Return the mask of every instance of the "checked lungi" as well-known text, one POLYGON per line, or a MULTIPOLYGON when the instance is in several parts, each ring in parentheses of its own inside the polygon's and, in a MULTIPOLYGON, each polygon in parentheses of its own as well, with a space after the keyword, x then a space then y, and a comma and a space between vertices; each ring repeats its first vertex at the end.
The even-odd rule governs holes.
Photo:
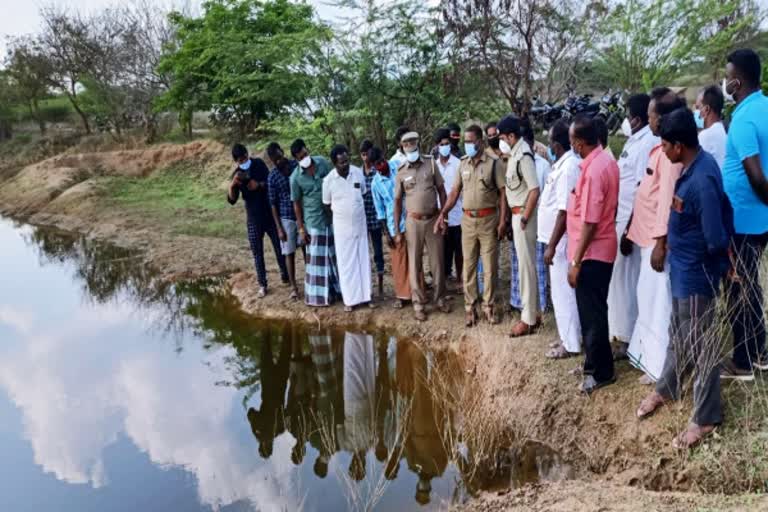
POLYGON ((306 228, 311 240, 307 249, 307 261, 305 275, 305 303, 310 306, 330 306, 335 296, 341 296, 339 282, 332 226, 321 229, 306 228))

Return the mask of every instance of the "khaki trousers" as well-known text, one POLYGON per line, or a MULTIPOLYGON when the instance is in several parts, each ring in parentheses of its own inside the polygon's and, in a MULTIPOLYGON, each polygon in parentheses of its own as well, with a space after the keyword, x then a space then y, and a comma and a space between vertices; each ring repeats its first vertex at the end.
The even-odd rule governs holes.
POLYGON ((483 259, 483 305, 486 308, 493 305, 495 301, 495 293, 498 276, 498 255, 499 243, 496 232, 498 224, 498 213, 480 218, 474 218, 464 215, 462 221, 463 275, 465 310, 470 311, 478 301, 479 294, 478 290, 477 269, 479 257, 483 259))
POLYGON ((522 307, 521 320, 529 325, 535 325, 537 321, 537 315, 539 310, 538 285, 536 260, 537 214, 535 209, 524 230, 521 226, 522 215, 518 214, 512 215, 512 223, 514 242, 518 260, 519 270, 520 292, 522 307))
POLYGON ((445 291, 445 279, 443 261, 443 236, 433 232, 437 216, 429 220, 417 220, 409 215, 406 220, 406 237, 407 245, 409 277, 412 293, 413 306, 415 311, 421 311, 428 301, 423 280, 419 278, 423 273, 423 252, 425 247, 428 254, 430 268, 433 279, 433 298, 436 303, 443 298, 445 291))

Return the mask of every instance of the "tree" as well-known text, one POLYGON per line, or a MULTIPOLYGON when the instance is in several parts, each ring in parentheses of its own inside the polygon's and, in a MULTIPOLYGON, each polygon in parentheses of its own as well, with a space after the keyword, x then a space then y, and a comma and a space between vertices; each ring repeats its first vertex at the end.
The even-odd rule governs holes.
POLYGON ((730 44, 739 32, 742 23, 733 24, 725 31, 712 33, 710 28, 720 20, 727 19, 735 13, 739 6, 739 0, 627 0, 615 6, 605 18, 602 24, 605 36, 593 42, 592 48, 595 54, 594 67, 596 73, 606 83, 615 84, 626 90, 648 90, 657 85, 670 83, 683 67, 707 56, 719 53, 730 44))
POLYGON ((12 138, 12 126, 14 121, 15 91, 10 78, 6 70, 0 70, 0 141, 6 140, 12 138))
POLYGON ((212 118, 218 124, 233 128, 236 136, 241 139, 257 128, 262 121, 272 118, 289 106, 304 103, 314 77, 308 71, 308 56, 319 53, 321 44, 330 38, 328 29, 312 20, 313 10, 310 5, 292 3, 287 0, 211 0, 204 3, 202 18, 192 18, 174 12, 169 16, 176 37, 160 60, 159 71, 172 77, 170 89, 160 99, 158 106, 182 112, 212 109, 212 118))
POLYGON ((37 122, 41 135, 46 133, 46 122, 40 111, 40 103, 49 93, 49 88, 51 81, 52 67, 50 62, 33 39, 25 37, 11 40, 5 64, 7 76, 10 80, 10 84, 16 96, 27 108, 32 119, 37 122))

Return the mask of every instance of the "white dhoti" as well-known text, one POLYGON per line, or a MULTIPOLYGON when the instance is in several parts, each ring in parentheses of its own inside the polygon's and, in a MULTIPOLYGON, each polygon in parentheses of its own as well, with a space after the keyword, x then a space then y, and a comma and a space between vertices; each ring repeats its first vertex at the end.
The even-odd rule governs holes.
MULTIPOLYGON (((627 343, 632 336, 638 315, 637 290, 641 259, 639 247, 634 246, 631 255, 624 257, 618 249, 609 287, 608 302, 608 309, 609 331, 611 337, 627 343)), ((627 222, 621 222, 616 225, 617 238, 619 242, 625 230, 627 222)))
POLYGON ((657 380, 661 375, 667 351, 669 340, 669 328, 672 309, 672 296, 668 262, 665 262, 665 272, 657 272, 651 268, 651 257, 653 246, 641 249, 641 266, 637 289, 638 316, 628 350, 629 359, 633 366, 643 371, 652 379, 657 380))
POLYGON ((562 344, 568 352, 577 353, 581 351, 581 331, 576 299, 575 291, 568 283, 567 279, 569 267, 567 256, 567 242, 564 237, 557 246, 550 270, 550 290, 558 333, 562 344))
POLYGON ((371 301, 371 266, 369 254, 368 237, 366 231, 349 234, 337 229, 335 236, 336 257, 343 303, 347 306, 353 306, 371 301))
POLYGON ((344 425, 344 434, 341 440, 342 448, 354 452, 368 449, 373 444, 375 401, 375 347, 374 340, 371 335, 346 332, 344 342, 343 369, 344 425))

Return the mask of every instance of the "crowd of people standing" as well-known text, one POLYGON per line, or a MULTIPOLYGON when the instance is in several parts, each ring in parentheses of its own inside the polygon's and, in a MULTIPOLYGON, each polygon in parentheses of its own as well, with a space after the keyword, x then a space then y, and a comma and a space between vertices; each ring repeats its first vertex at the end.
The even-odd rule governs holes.
POLYGON ((397 152, 387 160, 382 149, 365 140, 359 148, 362 169, 351 164, 354 154, 344 145, 333 146, 329 160, 311 153, 301 138, 292 142, 289 159, 275 142, 266 148, 273 170, 238 143, 231 152, 236 165, 227 198, 233 204, 241 194, 246 201, 249 240, 254 254, 260 297, 268 293, 262 241, 266 233, 273 243, 283 281, 291 284, 291 297, 299 298, 294 254, 300 247, 305 257, 304 300, 308 306, 329 306, 339 296, 347 312, 360 305, 374 307, 369 240, 378 279, 378 293, 383 294, 384 240, 388 246, 396 309, 410 301, 417 321, 427 321, 430 302, 438 311, 451 312, 446 285, 454 270, 463 290, 466 326, 500 322, 503 310, 497 303, 500 247, 509 238, 511 272, 510 306, 521 312, 508 334, 515 339, 538 331, 549 293, 559 336, 544 355, 552 360, 585 355, 580 391, 589 394, 615 381, 614 360, 627 359, 642 372, 640 381, 655 388, 637 408, 637 418, 646 418, 664 404, 679 397, 682 378, 694 373, 694 413, 690 425, 673 440, 676 447, 693 447, 721 423, 720 378, 753 380, 755 371, 768 369, 760 263, 768 238, 768 99, 761 92, 761 62, 755 51, 744 49, 729 54, 722 85, 703 88, 692 111, 683 99, 665 86, 629 97, 622 130, 628 139, 617 160, 607 145, 608 132, 602 119, 583 116, 557 122, 548 132, 548 146, 536 141, 527 121, 511 114, 484 127, 448 125, 436 131, 431 141, 405 126, 396 131, 397 152), (724 340, 710 340, 722 286, 733 338, 733 356, 720 361, 724 340), (726 101, 735 104, 727 131, 722 118, 726 101))

